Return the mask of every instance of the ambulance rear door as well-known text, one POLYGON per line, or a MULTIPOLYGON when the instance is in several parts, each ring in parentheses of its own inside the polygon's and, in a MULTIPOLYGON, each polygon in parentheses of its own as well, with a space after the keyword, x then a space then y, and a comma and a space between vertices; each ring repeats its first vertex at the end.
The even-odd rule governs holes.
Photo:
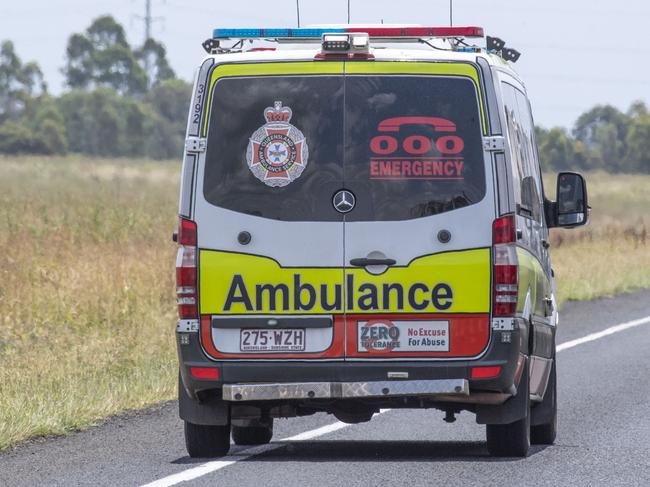
POLYGON ((347 62, 345 70, 344 186, 353 202, 353 209, 345 206, 344 245, 346 301, 346 360, 418 360, 472 358, 480 356, 489 344, 490 278, 490 247, 495 208, 490 164, 482 142, 485 115, 476 66, 464 63, 377 62, 347 62))
POLYGON ((343 360, 343 215, 332 207, 332 195, 343 186, 343 147, 341 143, 343 122, 343 63, 275 62, 219 65, 211 74, 208 93, 209 115, 204 130, 208 145, 198 173, 195 217, 198 227, 201 339, 206 354, 217 360, 343 360))

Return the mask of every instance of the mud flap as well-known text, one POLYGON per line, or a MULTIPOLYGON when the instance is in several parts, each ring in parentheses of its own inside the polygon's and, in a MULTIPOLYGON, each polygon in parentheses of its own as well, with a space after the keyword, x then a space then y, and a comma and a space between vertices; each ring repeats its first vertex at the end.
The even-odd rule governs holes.
POLYGON ((224 401, 216 394, 206 397, 205 400, 200 402, 189 396, 179 374, 178 388, 179 406, 179 415, 181 419, 190 423, 200 425, 228 425, 230 422, 230 413, 228 403, 224 401))
POLYGON ((556 383, 550 381, 555 381, 555 369, 556 365, 554 360, 550 377, 547 386, 543 401, 531 408, 531 426, 535 426, 539 425, 548 424, 553 421, 556 410, 556 383))
MULTIPOLYGON (((509 424, 524 418, 529 412, 530 405, 529 394, 529 374, 524 372, 517 388, 517 394, 501 405, 479 405, 476 410, 476 422, 479 424, 509 424)), ((526 363, 524 366, 524 371, 528 371, 528 358, 526 358, 526 363)))

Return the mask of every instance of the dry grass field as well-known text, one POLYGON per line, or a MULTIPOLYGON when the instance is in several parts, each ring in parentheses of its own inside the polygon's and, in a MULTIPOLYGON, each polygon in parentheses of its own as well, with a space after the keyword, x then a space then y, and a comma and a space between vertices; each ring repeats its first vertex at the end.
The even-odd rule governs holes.
POLYGON ((174 396, 177 367, 173 337, 175 321, 173 262, 175 251, 171 238, 177 214, 177 164, 152 164, 141 161, 97 161, 29 159, 0 160, 0 391, 0 449, 31 436, 62 433, 87 426, 119 411, 146 406, 174 396))
MULTIPOLYGON (((593 209, 589 226, 570 230, 556 229, 551 232, 551 249, 560 302, 568 300, 585 300, 650 287, 650 175, 614 175, 603 173, 591 173, 586 175, 590 205, 593 209)), ((555 188, 555 175, 547 175, 544 182, 550 197, 554 198, 555 188)))
MULTIPOLYGON (((120 411, 144 407, 175 396, 177 367, 173 335, 175 320, 173 270, 174 246, 170 238, 175 226, 179 164, 105 160, 21 158, 0 160, 0 451, 28 437, 64 433, 86 427, 120 411)), ((593 214, 593 225, 581 230, 553 232, 553 257, 561 300, 584 299, 650 286, 650 246, 646 234, 650 204, 650 177, 595 174, 588 177, 593 214)))

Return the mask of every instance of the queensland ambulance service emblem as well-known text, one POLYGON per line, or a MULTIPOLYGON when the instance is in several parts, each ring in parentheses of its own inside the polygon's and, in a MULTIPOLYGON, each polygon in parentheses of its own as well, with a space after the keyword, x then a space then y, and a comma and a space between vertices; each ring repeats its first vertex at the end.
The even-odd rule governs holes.
POLYGON ((265 184, 272 187, 282 187, 288 185, 301 175, 308 163, 308 147, 305 137, 302 132, 290 123, 292 112, 291 108, 283 106, 281 101, 275 101, 273 107, 267 107, 264 111, 264 116, 267 122, 250 136, 246 157, 249 168, 254 175, 265 184))

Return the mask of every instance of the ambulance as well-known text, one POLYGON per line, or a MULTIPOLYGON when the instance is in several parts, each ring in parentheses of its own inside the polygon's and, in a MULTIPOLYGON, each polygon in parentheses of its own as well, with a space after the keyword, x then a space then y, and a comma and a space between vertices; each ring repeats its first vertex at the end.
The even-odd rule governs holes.
MULTIPOLYGON (((197 70, 190 110, 181 182, 176 274, 179 318, 176 329, 179 363, 179 407, 190 457, 225 456, 231 444, 252 445, 271 442, 274 420, 327 412, 346 424, 366 422, 382 409, 412 408, 438 410, 449 423, 461 412, 473 413, 478 423, 486 426, 487 450, 494 456, 526 456, 531 444, 553 444, 556 435, 557 403, 555 334, 558 321, 554 279, 549 253, 549 228, 586 225, 589 215, 585 181, 578 173, 559 173, 555 201, 547 197, 542 184, 531 109, 524 85, 511 66, 520 54, 478 27, 346 26, 287 29, 219 29, 203 44, 208 54, 197 70)), ((423 427, 436 434, 431 411, 422 413, 423 427)))

